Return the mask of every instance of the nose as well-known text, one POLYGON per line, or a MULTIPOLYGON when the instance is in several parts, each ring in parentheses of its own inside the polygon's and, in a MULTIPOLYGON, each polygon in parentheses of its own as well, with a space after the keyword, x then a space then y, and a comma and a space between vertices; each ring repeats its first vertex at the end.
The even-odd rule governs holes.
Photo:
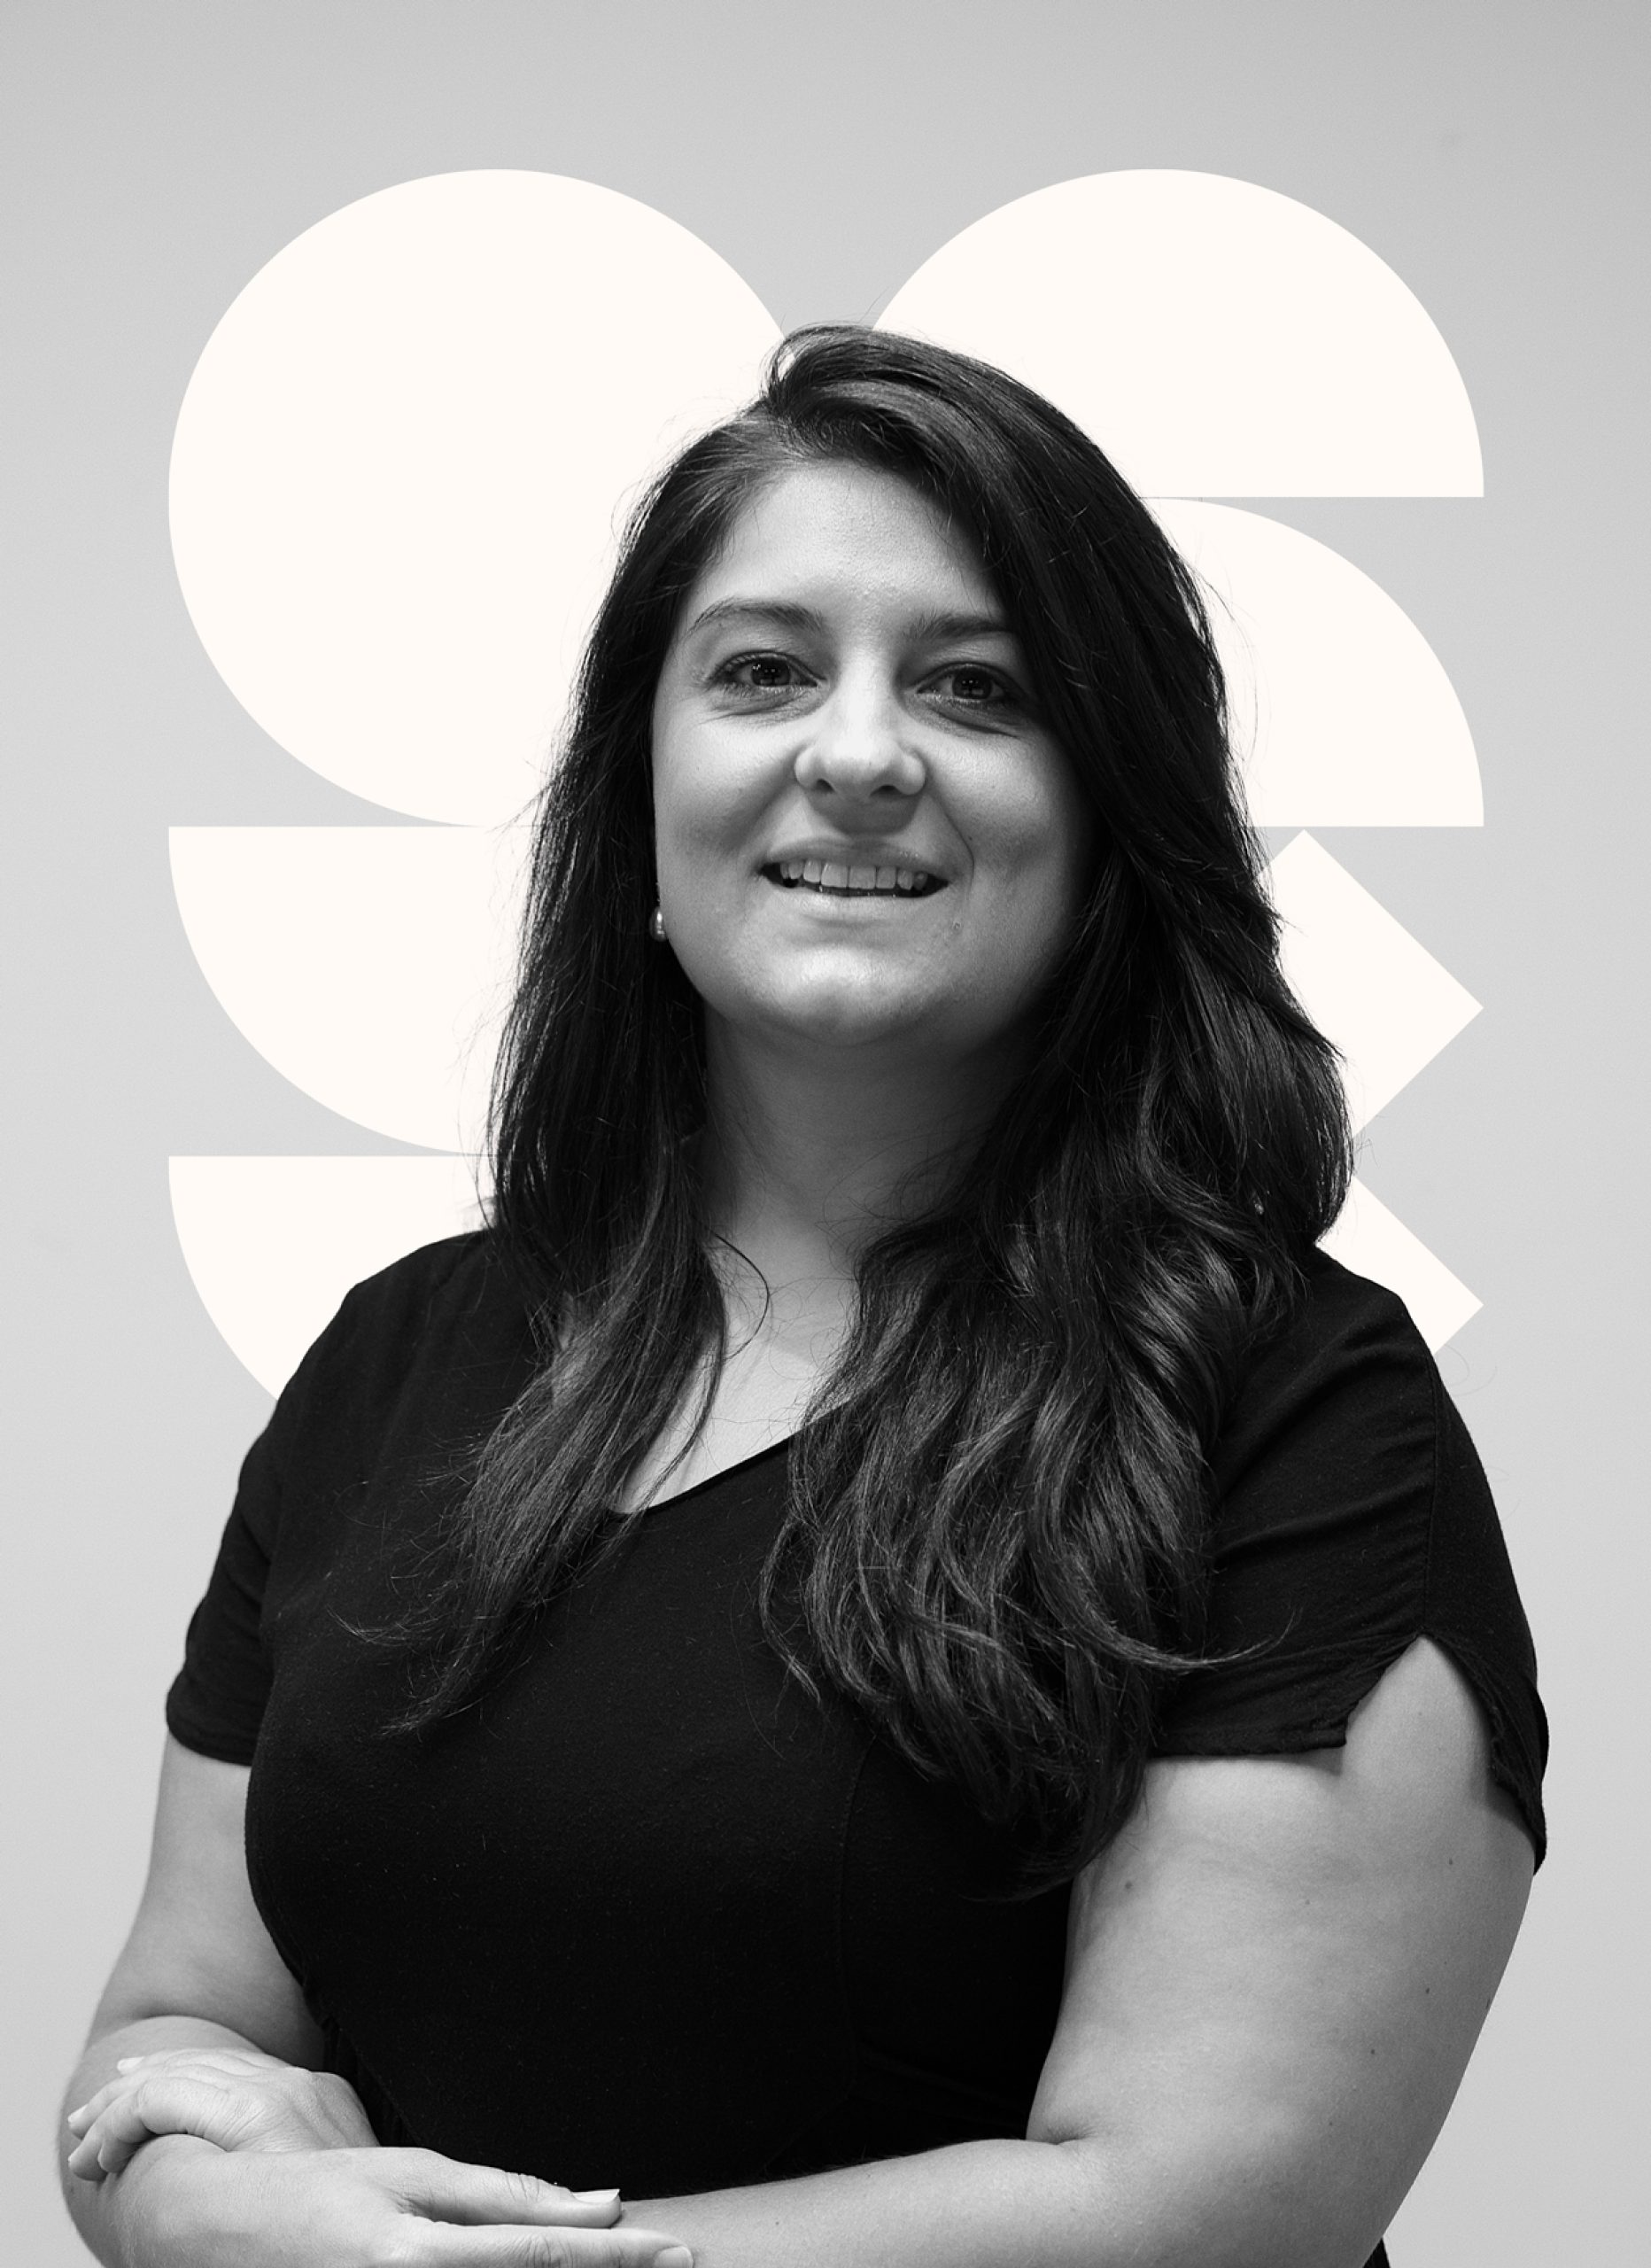
POLYGON ((807 742, 795 758, 794 772, 799 784, 813 800, 836 796, 849 803, 917 796, 926 782, 926 768, 905 732, 906 719, 892 688, 843 682, 814 713, 807 742))

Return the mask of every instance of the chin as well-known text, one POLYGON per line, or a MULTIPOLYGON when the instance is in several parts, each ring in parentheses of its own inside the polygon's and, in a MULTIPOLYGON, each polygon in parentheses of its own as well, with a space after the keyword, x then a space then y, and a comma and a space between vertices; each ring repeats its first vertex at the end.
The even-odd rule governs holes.
POLYGON ((849 1005, 839 1001, 822 1004, 812 1011, 770 1020, 767 1029, 773 1036, 834 1050, 880 1047, 903 1044, 915 1050, 920 1041, 933 1034, 925 1030, 926 1020, 920 1012, 903 1014, 886 1010, 880 1013, 857 1012, 849 1005))
POLYGON ((813 1045, 831 1051, 889 1045, 903 1042, 912 1046, 936 1037, 938 1003, 912 996, 890 998, 886 989, 816 978, 758 1004, 749 1003, 744 1014, 737 1010, 728 1020, 736 1026, 760 1029, 765 1040, 813 1045))

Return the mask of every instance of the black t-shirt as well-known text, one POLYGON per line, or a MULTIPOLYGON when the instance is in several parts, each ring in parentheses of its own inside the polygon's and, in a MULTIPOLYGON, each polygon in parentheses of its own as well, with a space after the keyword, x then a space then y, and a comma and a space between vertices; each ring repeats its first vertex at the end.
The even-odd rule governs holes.
MULTIPOLYGON (((356 1288, 297 1372, 252 1451, 167 1712, 174 1736, 204 1755, 248 1764, 247 1868, 260 1913, 383 2139, 638 2195, 692 2193, 1023 2131, 1062 1986, 1066 1891, 1008 1902, 1017 1850, 951 1790, 919 1779, 847 1703, 810 1704, 762 1640, 752 1588, 784 1504, 783 1443, 632 1519, 619 1555, 544 1611, 523 1667, 438 1737, 384 1737, 376 1728, 405 1702, 405 1669, 345 1627, 383 1622, 445 1503, 455 1447, 483 1434, 525 1383, 533 1359, 523 1306, 481 1238, 430 1246, 356 1288)), ((1270 1643, 1239 1666, 1190 1674, 1164 1707, 1157 1747, 1165 1755, 1266 1754, 1341 1744, 1350 1712, 1411 1642, 1426 1634, 1457 1661, 1485 1713, 1494 1778, 1516 1804, 1540 1858, 1546 1733, 1529 1635, 1482 1470, 1430 1357, 1397 1299, 1318 1257, 1305 1312, 1255 1363, 1217 1452, 1210 1650, 1270 1643)))

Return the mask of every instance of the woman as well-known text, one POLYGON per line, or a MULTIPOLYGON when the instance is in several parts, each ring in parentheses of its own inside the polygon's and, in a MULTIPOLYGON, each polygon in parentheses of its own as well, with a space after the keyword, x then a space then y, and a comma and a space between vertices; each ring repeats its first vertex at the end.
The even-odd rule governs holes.
POLYGON ((1059 413, 998 372, 903 338, 827 328, 787 341, 757 404, 684 454, 639 510, 592 640, 568 748, 546 796, 519 994, 501 1075, 492 1227, 415 1254, 352 1293, 255 1445, 175 1688, 150 1884, 69 2094, 69 2200, 107 2262, 429 2262, 773 2264, 1364 2263, 1438 2130, 1514 1938, 1540 1844, 1544 1729, 1528 1635, 1477 1461, 1402 1308, 1314 1252, 1345 1191, 1347 1143, 1330 1051, 1291 1000, 1229 766, 1219 672, 1193 586, 1137 499, 1059 413))

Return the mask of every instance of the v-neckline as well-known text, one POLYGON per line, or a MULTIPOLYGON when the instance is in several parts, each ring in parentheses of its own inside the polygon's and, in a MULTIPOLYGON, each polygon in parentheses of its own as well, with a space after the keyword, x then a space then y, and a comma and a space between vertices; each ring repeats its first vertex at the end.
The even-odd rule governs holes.
POLYGON ((802 1429, 798 1427, 784 1437, 707 1476, 670 1496, 657 1499, 624 1516, 627 1519, 641 1519, 654 1512, 678 1506, 788 1448, 802 1429))

